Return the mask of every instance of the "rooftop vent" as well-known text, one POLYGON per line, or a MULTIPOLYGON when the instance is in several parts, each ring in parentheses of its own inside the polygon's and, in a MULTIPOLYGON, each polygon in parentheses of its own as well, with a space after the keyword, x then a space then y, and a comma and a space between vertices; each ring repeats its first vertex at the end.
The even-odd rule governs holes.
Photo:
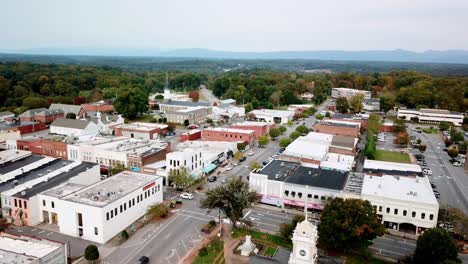
POLYGON ((21 194, 23 196, 27 195, 26 194, 26 191, 22 191, 21 194))
POLYGON ((279 174, 275 174, 275 178, 277 179, 281 177, 281 175, 279 174))

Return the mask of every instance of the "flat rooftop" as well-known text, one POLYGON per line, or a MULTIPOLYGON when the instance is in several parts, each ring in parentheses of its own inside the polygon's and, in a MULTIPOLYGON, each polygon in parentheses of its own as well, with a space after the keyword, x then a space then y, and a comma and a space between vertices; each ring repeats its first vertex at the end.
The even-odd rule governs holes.
POLYGON ((162 141, 152 140, 146 140, 133 138, 121 137, 103 137, 90 141, 85 141, 75 142, 74 145, 82 145, 93 146, 100 149, 111 151, 123 152, 127 152, 131 154, 141 154, 152 149, 162 149, 167 147, 167 143, 162 141))
POLYGON ((160 105, 172 105, 177 106, 194 107, 201 106, 205 107, 209 107, 210 105, 209 103, 201 102, 183 101, 169 100, 165 102, 161 102, 160 105))
POLYGON ((365 159, 364 163, 363 168, 365 172, 373 174, 401 175, 421 175, 422 171, 421 167, 416 164, 412 164, 392 162, 365 159))
MULTIPOLYGON (((161 176, 155 176, 146 174, 130 172, 131 171, 125 171, 99 182, 71 193, 68 195, 61 198, 63 200, 76 203, 83 204, 95 207, 103 207, 137 190, 158 179, 161 176)), ((57 192, 56 188, 60 188, 60 186, 56 187, 43 194, 47 196, 49 192, 57 192)))
POLYGON ((33 261, 37 261, 37 258, 41 258, 44 257, 60 248, 59 244, 49 241, 21 239, 19 238, 17 239, 5 236, 0 236, 0 263, 10 264, 21 263, 33 263, 33 261))
POLYGON ((351 149, 355 147, 358 140, 357 138, 342 136, 334 136, 331 143, 332 146, 346 148, 351 148, 351 149))
MULTIPOLYGON (((33 158, 27 158, 23 160, 17 161, 20 164, 11 164, 13 170, 11 170, 5 173, 0 175, 0 190, 2 185, 6 183, 15 181, 19 182, 23 178, 33 174, 37 175, 52 171, 56 168, 60 168, 61 167, 54 164, 59 163, 60 160, 55 158, 39 156, 34 155, 33 158)), ((63 161, 62 165, 65 164, 71 163, 71 161, 63 161)))
POLYGON ((326 120, 321 120, 323 121, 318 124, 325 125, 341 127, 358 128, 360 128, 360 123, 355 122, 351 122, 338 120, 332 120, 328 119, 326 120))
POLYGON ((365 175, 362 188, 362 194, 365 195, 375 196, 399 200, 438 205, 437 199, 434 195, 433 190, 427 177, 403 177, 386 175, 382 176, 375 176, 365 175))
POLYGON ((168 127, 167 125, 163 124, 148 123, 142 122, 137 122, 133 123, 127 124, 122 124, 114 126, 114 128, 119 128, 131 130, 147 131, 151 131, 155 129, 164 129, 168 127))
POLYGON ((4 123, 6 122, 0 123, 0 130, 16 128, 24 126, 26 126, 34 124, 40 124, 37 122, 21 121, 22 122, 17 122, 10 124, 4 123))
POLYGON ((256 115, 263 115, 277 117, 290 117, 294 115, 295 113, 294 111, 286 110, 278 110, 266 109, 262 109, 260 110, 254 110, 250 112, 256 115))
POLYGON ((243 121, 245 122, 234 123, 230 126, 268 126, 274 124, 272 123, 267 122, 253 121, 243 121))
POLYGON ((41 182, 31 187, 26 190, 20 191, 12 196, 18 198, 27 199, 45 191, 55 187, 65 182, 83 172, 87 171, 87 170, 99 165, 95 163, 84 162, 68 171, 61 172, 61 173, 50 178, 46 181, 41 182))
POLYGON ((254 130, 250 130, 242 129, 230 128, 217 127, 213 128, 207 128, 202 131, 214 131, 221 132, 236 133, 249 134, 254 133, 254 130))
POLYGON ((339 171, 307 167, 301 166, 300 163, 277 160, 273 160, 258 172, 256 173, 267 175, 269 180, 282 181, 293 184, 302 185, 327 189, 338 190, 343 190, 348 177, 348 173, 339 171))

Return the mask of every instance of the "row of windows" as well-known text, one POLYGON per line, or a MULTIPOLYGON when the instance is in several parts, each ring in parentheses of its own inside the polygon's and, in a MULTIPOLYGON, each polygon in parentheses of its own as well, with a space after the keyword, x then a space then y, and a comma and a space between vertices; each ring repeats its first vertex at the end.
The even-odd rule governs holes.
POLYGON ((14 206, 17 207, 27 209, 27 202, 25 201, 17 200, 15 197, 14 202, 14 206))
MULTIPOLYGON (((332 198, 333 197, 322 196, 310 194, 307 194, 307 198, 309 199, 324 200, 331 200, 332 198)), ((285 190, 285 195, 294 198, 296 197, 296 193, 295 191, 291 191, 285 190)), ((302 192, 298 192, 297 195, 298 198, 301 199, 303 195, 302 192)))
MULTIPOLYGON (((54 205, 54 201, 51 201, 51 208, 55 208, 54 205)), ((43 206, 46 206, 46 202, 47 201, 43 200, 42 201, 43 206)))
POLYGON ((117 216, 119 212, 121 213, 127 210, 127 208, 129 209, 136 204, 137 204, 148 198, 152 195, 153 195, 157 192, 160 191, 160 185, 158 184, 159 185, 155 186, 136 196, 136 200, 135 198, 130 199, 129 201, 122 204, 120 206, 113 209, 108 212, 106 212, 106 220, 108 221, 113 218, 117 216))
MULTIPOLYGON (((243 136, 241 135, 237 136, 239 135, 235 134, 234 137, 233 136, 233 134, 222 134, 221 132, 220 136, 224 136, 226 138, 230 137, 230 138, 236 138, 243 139, 243 136)), ((213 135, 210 133, 206 133, 205 135, 209 137, 210 136, 218 136, 218 134, 213 135)))
MULTIPOLYGON (((399 209, 395 208, 394 208, 393 213, 395 215, 399 215, 399 209)), ((386 207, 386 213, 390 215, 391 209, 390 207, 386 207)), ((421 219, 425 219, 426 215, 426 213, 421 213, 420 216, 421 219)), ((407 210, 402 210, 402 216, 407 216, 407 210)), ((414 211, 412 211, 411 214, 412 217, 415 218, 417 213, 414 211)), ((434 215, 432 214, 429 215, 429 220, 433 220, 434 219, 434 215)), ((378 208, 378 212, 382 212, 383 208, 384 207, 380 206, 378 208)), ((377 206, 374 206, 374 210, 377 210, 377 206)))

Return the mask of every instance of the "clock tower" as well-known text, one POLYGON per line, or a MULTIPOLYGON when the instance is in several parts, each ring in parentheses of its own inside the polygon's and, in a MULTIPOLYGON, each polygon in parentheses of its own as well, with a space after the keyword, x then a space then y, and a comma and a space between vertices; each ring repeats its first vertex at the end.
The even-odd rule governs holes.
POLYGON ((292 240, 293 244, 293 250, 290 256, 289 264, 313 264, 317 263, 318 257, 316 244, 318 237, 317 227, 314 224, 307 220, 307 213, 306 215, 306 219, 300 223, 299 223, 294 231, 292 240))

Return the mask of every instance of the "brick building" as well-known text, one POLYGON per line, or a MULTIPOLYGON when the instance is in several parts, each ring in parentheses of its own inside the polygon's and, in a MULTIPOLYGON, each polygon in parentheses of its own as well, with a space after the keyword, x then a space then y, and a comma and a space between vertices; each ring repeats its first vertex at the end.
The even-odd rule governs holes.
POLYGON ((255 133, 253 130, 249 130, 230 128, 209 128, 202 130, 202 139, 206 141, 216 141, 239 142, 243 142, 250 146, 254 146, 255 142, 255 133))
POLYGON ((50 156, 55 158, 59 158, 64 160, 68 160, 67 149, 67 144, 59 140, 55 140, 52 138, 48 139, 36 138, 31 138, 29 139, 16 140, 17 149, 30 151, 35 154, 50 156))
POLYGON ((167 132, 168 125, 163 124, 159 124, 139 122, 128 124, 122 124, 114 126, 115 136, 123 136, 132 138, 147 139, 147 140, 152 139, 157 139, 161 135, 167 132))
POLYGON ((47 128, 45 123, 41 122, 20 121, 17 119, 13 119, 0 124, 0 133, 4 134, 9 133, 17 133, 18 130, 21 135, 25 134, 38 131, 43 130, 47 128))
POLYGON ((358 123, 341 121, 329 120, 324 120, 314 126, 314 130, 315 132, 328 134, 334 135, 338 135, 350 137, 359 138, 360 132, 360 124, 358 123))
POLYGON ((34 122, 50 123, 54 121, 56 119, 65 117, 63 110, 59 109, 55 109, 37 108, 38 109, 34 109, 28 110, 19 115, 20 120, 24 122, 31 122, 36 121, 34 122))
POLYGON ((260 122, 250 121, 245 121, 247 122, 237 123, 233 124, 228 127, 231 128, 245 130, 253 130, 255 139, 256 141, 261 136, 265 136, 269 134, 270 129, 276 127, 275 123, 260 122))

